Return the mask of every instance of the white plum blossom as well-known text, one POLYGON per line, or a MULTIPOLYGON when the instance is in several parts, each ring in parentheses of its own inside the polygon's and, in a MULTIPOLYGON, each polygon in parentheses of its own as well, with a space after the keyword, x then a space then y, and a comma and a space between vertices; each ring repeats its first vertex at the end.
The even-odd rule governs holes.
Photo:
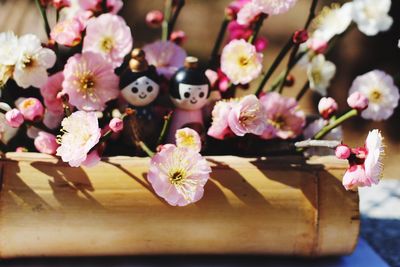
POLYGON ((27 34, 19 38, 18 43, 18 58, 15 67, 13 75, 14 79, 18 85, 23 88, 27 88, 33 86, 38 88, 45 84, 47 80, 48 76, 47 69, 51 68, 55 63, 56 59, 56 55, 52 50, 47 48, 43 48, 40 41, 38 37, 32 34, 27 34))
POLYGON ((324 55, 320 54, 313 57, 307 68, 307 73, 311 89, 319 93, 323 96, 326 96, 327 92, 327 88, 329 87, 331 80, 334 76, 336 71, 336 66, 331 62, 326 60, 324 55))
POLYGON ((349 91, 349 95, 357 91, 361 93, 366 96, 369 100, 369 105, 360 115, 365 119, 371 119, 377 121, 385 120, 389 118, 393 113, 394 109, 398 106, 399 97, 399 89, 395 86, 393 78, 391 76, 380 70, 374 70, 367 73, 357 77, 353 82, 351 87, 349 91))
POLYGON ((297 0, 252 0, 252 3, 259 8, 260 11, 266 14, 272 15, 276 15, 285 13, 294 6, 297 2, 297 0))
POLYGON ((367 149, 368 153, 365 159, 365 171, 366 175, 372 179, 375 184, 377 184, 382 176, 383 170, 382 156, 384 152, 383 138, 380 131, 376 129, 370 131, 367 137, 365 144, 365 148, 367 149))
POLYGON ((356 23, 360 31, 369 36, 375 35, 382 31, 387 31, 391 26, 394 20, 388 15, 391 5, 391 0, 354 0, 352 4, 353 5, 352 14, 353 19, 356 23))
POLYGON ((90 150, 98 143, 101 136, 101 130, 99 127, 98 120, 95 112, 76 111, 68 117, 64 118, 61 124, 64 133, 61 137, 61 145, 58 147, 56 155, 61 157, 64 162, 68 162, 71 167, 78 167, 85 161, 90 150))
POLYGON ((337 4, 333 4, 329 7, 324 7, 321 12, 313 21, 314 31, 311 37, 312 39, 316 39, 327 42, 331 40, 335 36, 341 34, 347 30, 352 21, 352 2, 340 6, 337 4))
POLYGON ((13 32, 9 31, 10 32, 4 32, 0 33, 0 64, 2 65, 6 65, 10 66, 14 65, 17 61, 18 57, 18 38, 13 32))
POLYGON ((254 79, 258 77, 262 70, 262 61, 263 55, 257 52, 255 47, 251 44, 242 39, 238 40, 233 40, 225 46, 222 52, 221 57, 221 69, 227 76, 233 84, 246 84, 250 82, 254 79))
POLYGON ((5 85, 8 80, 12 77, 14 66, 18 58, 18 37, 12 32, 4 32, 0 34, 0 87, 5 85))

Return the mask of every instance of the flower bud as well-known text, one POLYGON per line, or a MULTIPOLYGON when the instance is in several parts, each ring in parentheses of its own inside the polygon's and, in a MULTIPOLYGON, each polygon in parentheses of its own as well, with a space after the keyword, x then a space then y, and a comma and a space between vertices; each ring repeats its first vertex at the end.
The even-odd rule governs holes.
POLYGON ((290 74, 286 77, 285 82, 285 84, 283 84, 287 87, 292 87, 294 85, 295 81, 295 77, 291 74, 290 74))
POLYGON ((155 10, 148 12, 146 16, 146 21, 147 25, 151 27, 156 28, 160 27, 164 19, 164 17, 163 13, 159 10, 155 10))
POLYGON ((42 131, 38 132, 38 136, 34 139, 34 143, 35 147, 39 152, 52 155, 55 154, 59 144, 58 144, 55 136, 49 133, 42 131))
POLYGON ((170 40, 180 46, 186 41, 187 37, 184 31, 178 30, 180 31, 174 31, 171 33, 170 40))
POLYGON ((325 53, 328 47, 328 43, 326 41, 313 38, 314 39, 309 40, 308 44, 308 48, 312 50, 313 51, 318 54, 322 54, 325 53))
POLYGON ((16 152, 20 153, 24 152, 28 152, 28 149, 25 147, 17 147, 15 151, 16 152))
POLYGON ((268 46, 268 39, 264 37, 260 37, 256 39, 254 45, 256 49, 257 52, 261 52, 265 50, 268 46))
POLYGON ((60 8, 69 7, 71 5, 71 1, 69 0, 52 0, 52 3, 54 7, 58 10, 62 9, 60 8))
POLYGON ((82 38, 82 33, 85 27, 84 26, 78 19, 74 18, 73 19, 69 19, 59 22, 55 25, 51 31, 50 35, 52 40, 53 40, 59 44, 64 45, 69 47, 73 47, 77 45, 81 42, 82 38))
POLYGON ((110 129, 115 133, 122 131, 123 127, 123 120, 122 120, 119 118, 114 118, 110 121, 109 125, 110 129))
POLYGON ((305 30, 297 30, 293 35, 292 39, 293 43, 298 44, 299 44, 303 43, 307 41, 309 36, 308 37, 308 32, 305 30))
POLYGON ((346 145, 338 145, 340 146, 336 147, 335 154, 338 159, 348 159, 350 156, 351 152, 350 148, 346 145))
POLYGON ((30 121, 34 121, 42 117, 44 113, 44 108, 42 104, 38 99, 31 97, 23 100, 18 104, 18 108, 19 110, 22 114, 25 119, 30 121))
POLYGON ((359 92, 354 92, 348 97, 347 102, 350 107, 359 111, 360 112, 364 110, 368 107, 369 102, 368 98, 361 93, 359 92))
POLYGON ((225 17, 229 20, 235 20, 237 15, 238 9, 236 7, 232 6, 229 6, 225 8, 225 17))
POLYGON ((325 119, 329 119, 338 109, 338 105, 336 101, 333 98, 329 97, 325 97, 321 98, 318 105, 318 109, 321 116, 325 119))
POLYGON ((5 116, 7 122, 11 127, 16 128, 20 127, 24 121, 24 118, 22 114, 19 110, 14 108, 6 113, 5 116))

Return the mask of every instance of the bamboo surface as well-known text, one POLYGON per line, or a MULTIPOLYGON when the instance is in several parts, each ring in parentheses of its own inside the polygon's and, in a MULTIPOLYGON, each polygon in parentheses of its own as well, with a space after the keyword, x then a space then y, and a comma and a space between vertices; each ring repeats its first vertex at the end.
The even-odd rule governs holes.
POLYGON ((72 168, 52 157, 33 153, 8 153, 6 158, 0 161, 1 167, 2 187, 0 197, 0 258, 35 256, 83 256, 116 255, 183 254, 262 254, 315 256, 348 254, 352 252, 358 239, 359 225, 358 192, 346 192, 340 183, 346 164, 331 157, 317 157, 305 162, 300 158, 274 158, 252 159, 229 156, 217 156, 207 158, 213 169, 211 177, 205 188, 205 195, 199 202, 185 207, 172 207, 155 195, 146 178, 149 160, 144 158, 115 157, 106 159, 94 168, 72 168))

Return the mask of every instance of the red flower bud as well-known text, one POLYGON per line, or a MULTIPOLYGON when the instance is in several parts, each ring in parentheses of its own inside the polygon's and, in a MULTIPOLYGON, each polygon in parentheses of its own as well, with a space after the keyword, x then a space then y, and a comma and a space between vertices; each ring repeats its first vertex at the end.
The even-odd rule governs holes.
POLYGON ((147 25, 151 27, 156 28, 160 27, 163 21, 164 17, 163 13, 161 11, 157 10, 153 10, 153 11, 148 12, 146 16, 146 21, 147 25))
POLYGON ((171 33, 170 40, 171 41, 175 43, 180 46, 186 41, 187 37, 184 31, 178 30, 180 31, 174 31, 171 33))
POLYGON ((294 44, 300 44, 306 42, 308 39, 309 38, 308 33, 306 30, 297 30, 293 35, 292 39, 294 44))
POLYGON ((285 82, 285 86, 288 87, 292 87, 294 85, 295 81, 295 77, 293 75, 289 74, 286 78, 285 82))

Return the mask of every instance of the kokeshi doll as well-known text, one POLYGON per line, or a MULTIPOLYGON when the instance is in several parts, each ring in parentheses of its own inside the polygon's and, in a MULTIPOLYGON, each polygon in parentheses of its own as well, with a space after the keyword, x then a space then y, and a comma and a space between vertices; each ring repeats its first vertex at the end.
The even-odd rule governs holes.
POLYGON ((175 143, 175 134, 178 129, 188 127, 197 131, 200 136, 204 136, 205 133, 202 109, 207 102, 207 99, 210 93, 210 88, 209 81, 204 72, 198 68, 198 59, 194 57, 187 57, 185 61, 185 66, 177 71, 171 79, 169 91, 170 97, 175 107, 172 117, 167 139, 167 143, 175 143))
POLYGON ((150 147, 154 147, 160 131, 162 122, 157 114, 153 112, 154 102, 157 98, 160 92, 159 77, 154 66, 148 64, 146 60, 144 51, 140 49, 134 49, 131 54, 131 58, 128 70, 122 75, 120 84, 121 94, 128 104, 128 107, 132 108, 137 111, 127 121, 124 134, 133 145, 136 145, 137 141, 145 141, 150 147))

